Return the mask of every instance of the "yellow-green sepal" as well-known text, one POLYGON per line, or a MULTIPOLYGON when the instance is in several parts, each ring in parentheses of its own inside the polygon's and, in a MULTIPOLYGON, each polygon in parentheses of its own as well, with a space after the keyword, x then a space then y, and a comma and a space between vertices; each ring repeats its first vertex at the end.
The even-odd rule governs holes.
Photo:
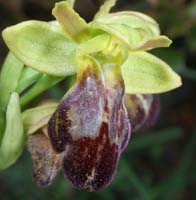
POLYGON ((129 53, 129 55, 126 61, 122 66, 122 73, 125 84, 125 89, 126 93, 131 94, 149 94, 160 93, 168 91, 174 89, 178 87, 182 84, 180 76, 171 69, 169 65, 168 65, 163 61, 149 53, 141 51, 142 52, 133 52, 129 53))
POLYGON ((76 43, 70 40, 66 36, 63 32, 55 22, 51 23, 44 22, 38 21, 26 21, 13 26, 7 28, 3 31, 2 35, 5 42, 12 53, 21 61, 27 66, 32 68, 40 72, 55 76, 62 76, 62 77, 76 73, 76 56, 75 52, 77 47, 76 43))

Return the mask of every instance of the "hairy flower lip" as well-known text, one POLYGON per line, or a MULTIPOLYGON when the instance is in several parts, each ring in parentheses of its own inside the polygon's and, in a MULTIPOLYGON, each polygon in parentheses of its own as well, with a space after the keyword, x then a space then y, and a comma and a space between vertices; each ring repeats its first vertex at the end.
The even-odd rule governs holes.
POLYGON ((100 134, 95 138, 86 137, 78 139, 77 141, 74 141, 72 145, 68 146, 67 152, 66 156, 63 161, 63 170, 66 178, 67 178, 71 181, 73 185, 81 189, 89 188, 91 192, 92 191, 99 191, 109 185, 116 171, 117 164, 119 157, 119 150, 117 144, 111 144, 108 135, 108 123, 103 122, 100 129, 100 134))
POLYGON ((76 84, 65 96, 60 103, 59 106, 49 121, 48 128, 48 132, 51 143, 55 151, 58 153, 66 151, 63 161, 63 166, 62 168, 66 178, 75 186, 82 189, 88 188, 91 191, 98 191, 106 187, 111 181, 115 174, 119 158, 126 146, 130 137, 131 127, 128 118, 126 110, 124 106, 124 83, 120 71, 120 67, 116 66, 110 67, 102 71, 100 67, 93 62, 92 65, 84 65, 79 72, 76 84))
POLYGON ((66 145, 81 137, 86 136, 96 137, 96 131, 100 122, 102 118, 103 113, 104 95, 103 93, 104 89, 103 85, 95 71, 91 68, 91 69, 87 66, 83 73, 78 75, 79 82, 78 85, 75 85, 62 100, 59 105, 59 106, 49 121, 48 128, 48 133, 53 147, 56 152, 60 152, 65 151, 66 145), (88 125, 84 124, 86 119, 88 121, 88 125), (82 113, 85 116, 79 117, 82 113), (78 126, 82 127, 79 131, 78 126), (69 131, 73 132, 70 136, 69 131), (99 114, 96 117, 96 112, 99 114))

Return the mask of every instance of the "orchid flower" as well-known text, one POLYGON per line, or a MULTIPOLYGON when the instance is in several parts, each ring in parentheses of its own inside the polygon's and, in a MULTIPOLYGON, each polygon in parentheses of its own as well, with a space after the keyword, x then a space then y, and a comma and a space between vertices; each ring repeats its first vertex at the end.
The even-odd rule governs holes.
POLYGON ((160 47, 168 47, 172 41, 160 33, 159 27, 154 19, 142 13, 131 11, 108 13, 115 4, 116 0, 106 0, 90 23, 86 23, 73 9, 74 0, 57 2, 52 12, 56 20, 51 22, 33 21, 26 21, 4 29, 2 36, 10 51, 8 58, 3 66, 0 79, 0 168, 4 169, 15 162, 22 151, 25 141, 32 156, 33 164, 33 174, 36 181, 39 185, 49 185, 61 169, 66 177, 75 187, 82 189, 88 188, 92 191, 99 191, 110 184, 116 172, 118 162, 130 139, 131 132, 154 124, 159 113, 159 98, 157 94, 169 91, 181 86, 181 79, 165 62, 146 51, 160 47), (25 109, 26 105, 33 99, 43 92, 67 77, 76 75, 75 81, 59 102, 48 102, 33 108, 25 109), (10 144, 18 143, 10 150, 10 144), (18 121, 12 124, 14 116, 18 121), (13 108, 13 113, 9 111, 13 108), (15 134, 11 132, 17 130, 15 134))

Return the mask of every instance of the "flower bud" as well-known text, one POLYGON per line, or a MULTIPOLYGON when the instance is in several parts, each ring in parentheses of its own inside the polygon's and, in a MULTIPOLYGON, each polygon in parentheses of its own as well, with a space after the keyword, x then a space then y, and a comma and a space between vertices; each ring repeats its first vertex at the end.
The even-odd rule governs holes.
POLYGON ((51 184, 53 180, 58 174, 59 172, 62 168, 62 164, 63 154, 56 154, 54 150, 53 150, 48 137, 39 130, 37 133, 29 136, 27 142, 28 149, 31 155, 33 163, 33 176, 37 184, 41 186, 47 186, 51 184))
POLYGON ((158 95, 152 94, 137 94, 133 95, 127 94, 125 96, 125 105, 128 112, 129 119, 132 126, 132 130, 133 132, 139 130, 139 129, 149 127, 154 125, 157 119, 160 112, 160 100, 158 95))

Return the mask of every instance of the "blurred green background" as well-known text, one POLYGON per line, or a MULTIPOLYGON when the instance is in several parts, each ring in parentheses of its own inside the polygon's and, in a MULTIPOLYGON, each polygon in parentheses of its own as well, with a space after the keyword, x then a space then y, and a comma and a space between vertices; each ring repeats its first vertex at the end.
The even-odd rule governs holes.
MULTIPOLYGON (((192 0, 119 0, 113 11, 128 10, 135 10, 148 14, 157 20, 163 33, 171 38, 174 41, 170 48, 153 50, 152 52, 170 64, 174 70, 178 72, 182 77, 183 81, 183 86, 176 90, 161 95, 161 114, 155 127, 148 130, 142 131, 132 134, 131 141, 121 157, 117 173, 111 185, 102 192, 93 193, 83 190, 79 190, 74 188, 64 179, 62 174, 58 176, 52 186, 45 188, 40 188, 36 186, 32 179, 32 165, 29 154, 26 150, 17 163, 8 169, 0 172, 0 199, 4 200, 15 199, 53 199, 86 200, 90 199, 101 200, 113 200, 117 199, 140 200, 146 199, 169 200, 191 200, 196 199, 196 1, 192 0)), ((28 19, 47 20, 45 21, 53 20, 51 13, 55 0, 0 0, 0 32, 6 27, 28 19)), ((104 0, 77 0, 75 9, 89 22, 104 0)), ((52 96, 58 98, 62 96, 65 90, 66 85, 62 82, 59 86, 55 86, 48 92, 43 96, 52 96)), ((2 38, 0 38, 0 63, 1 65, 8 50, 3 42, 2 38)))

